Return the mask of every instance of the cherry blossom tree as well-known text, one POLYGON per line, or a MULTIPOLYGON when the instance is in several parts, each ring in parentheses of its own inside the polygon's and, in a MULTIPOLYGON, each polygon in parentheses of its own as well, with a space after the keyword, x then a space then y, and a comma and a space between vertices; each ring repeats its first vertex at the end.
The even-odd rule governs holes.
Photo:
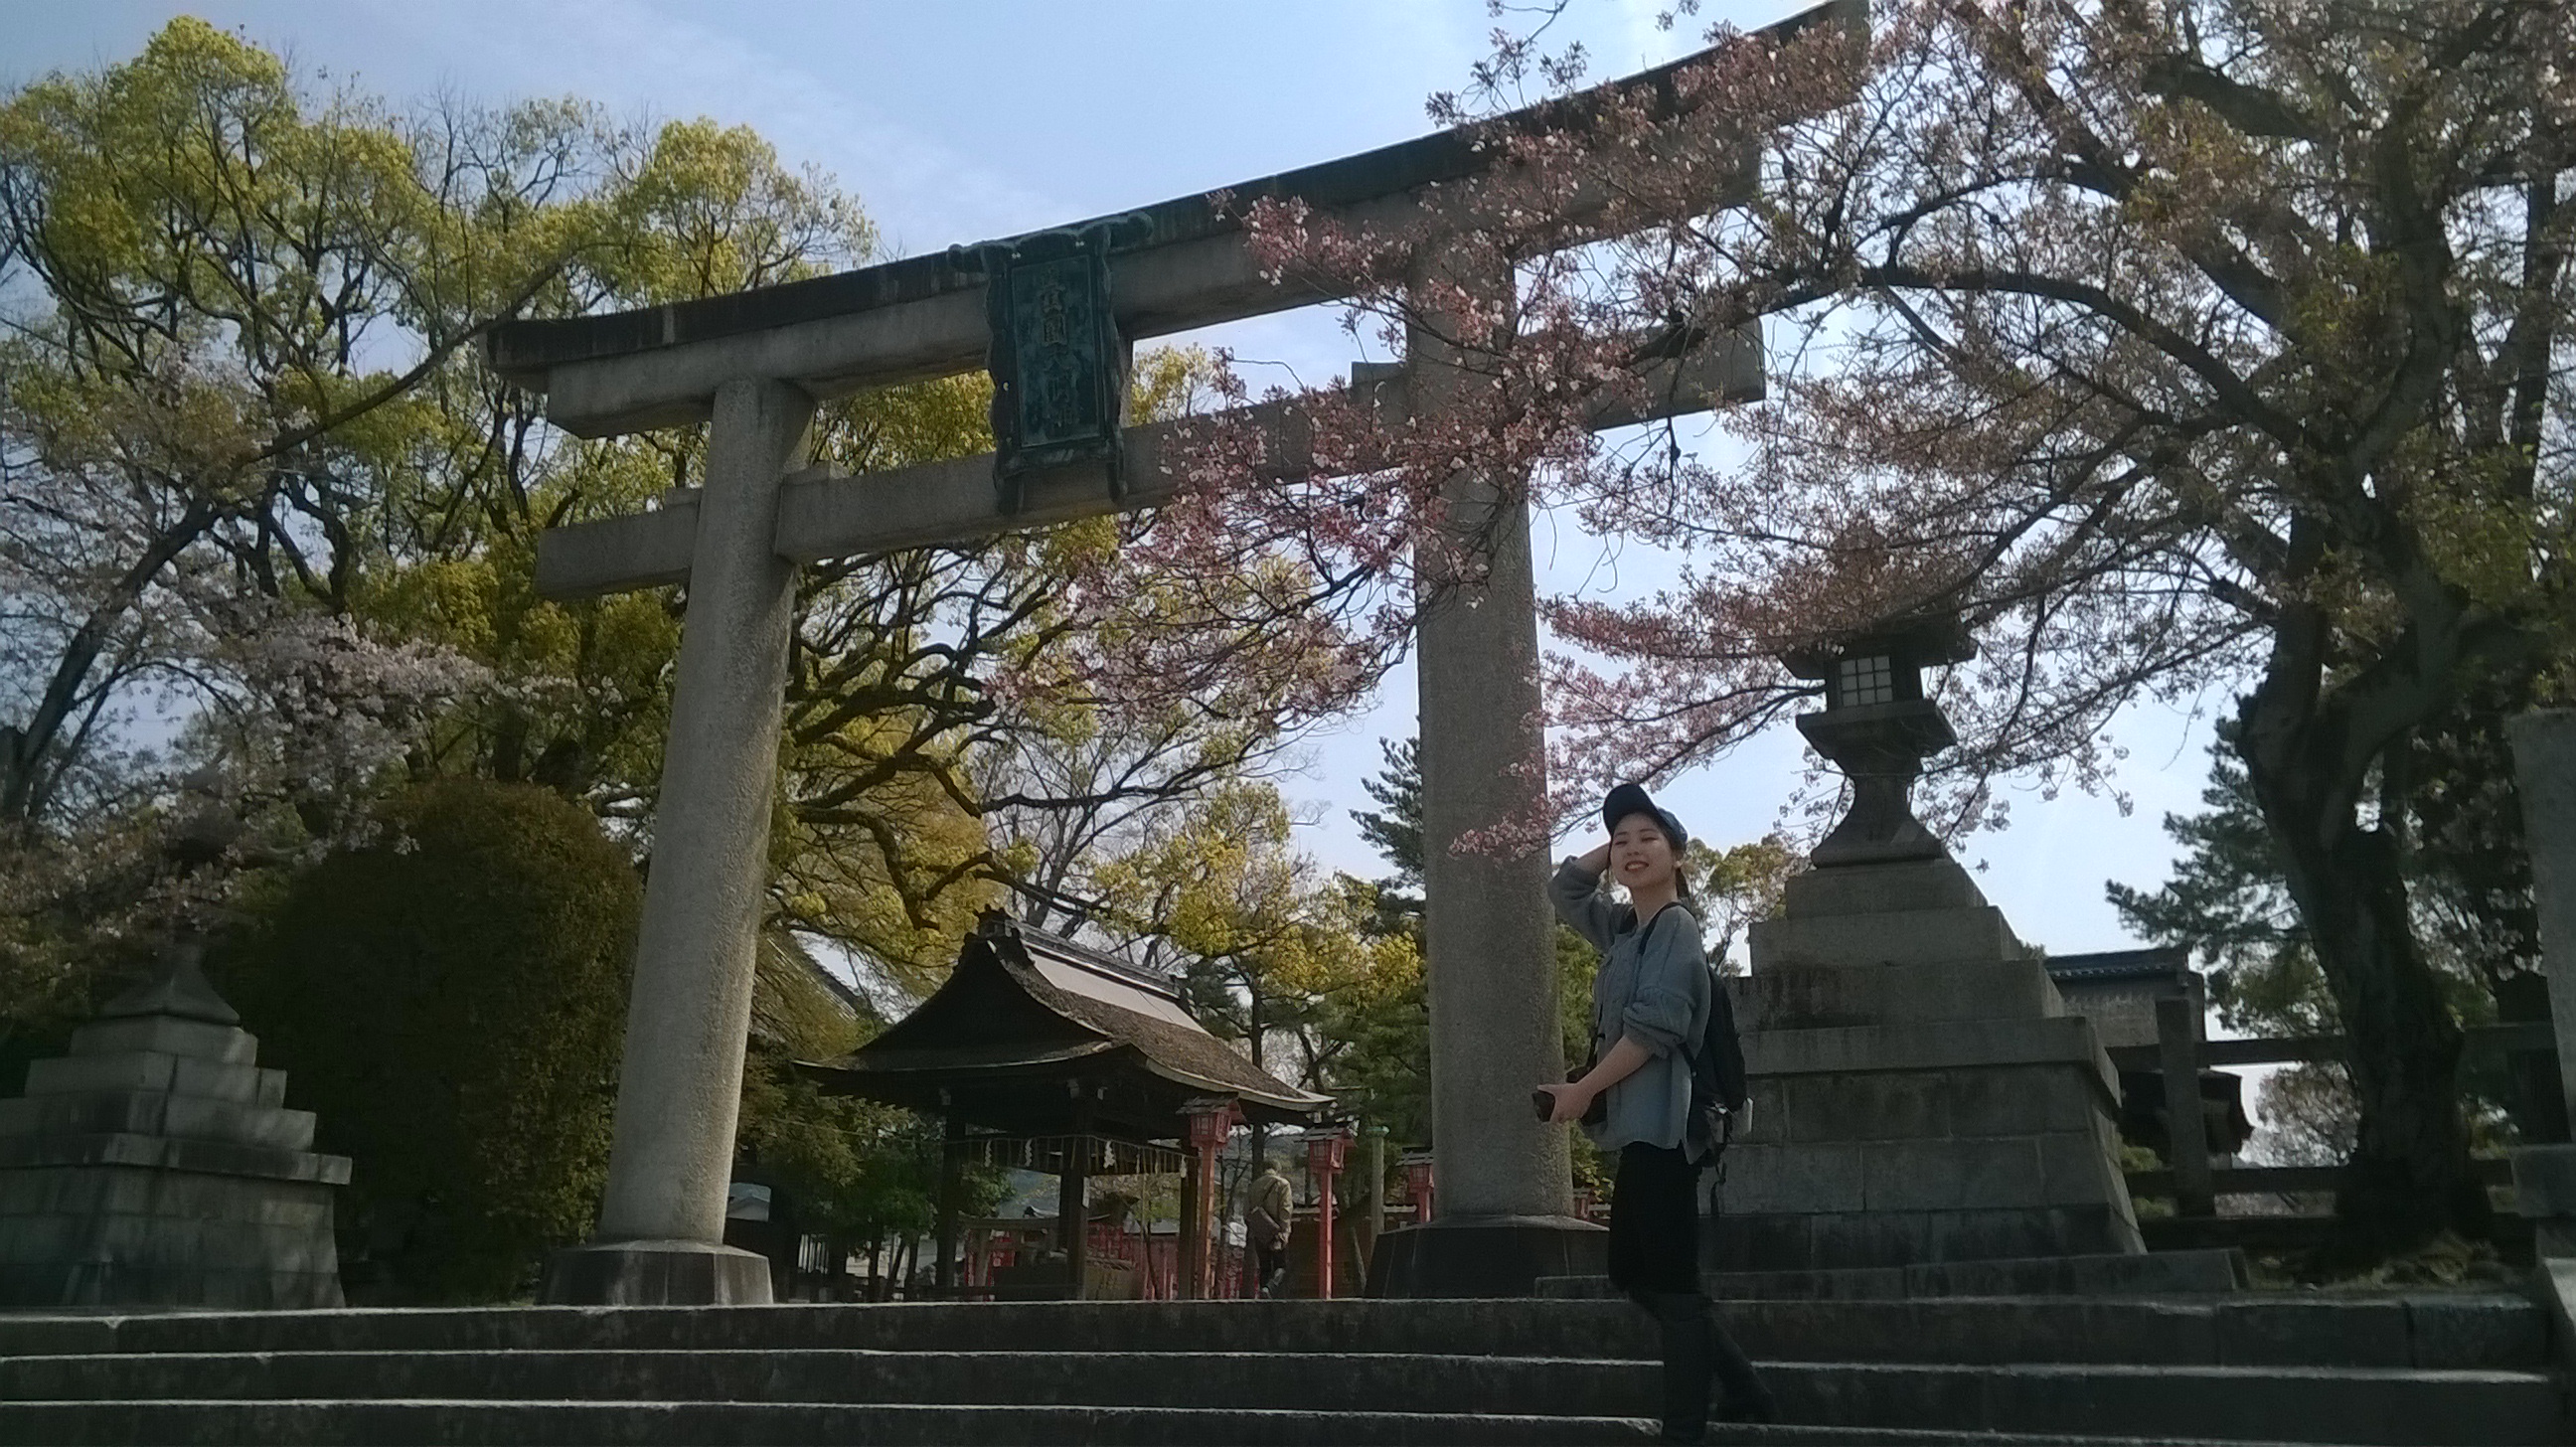
POLYGON ((462 359, 487 326, 559 283, 598 217, 565 201, 575 172, 601 149, 591 117, 578 108, 535 106, 508 113, 447 112, 412 125, 357 95, 315 97, 278 58, 194 19, 168 25, 133 62, 88 75, 44 77, 0 104, 0 271, 14 291, 0 350, 0 831, 18 842, 83 815, 127 785, 111 767, 140 691, 190 694, 204 681, 189 664, 227 624, 202 615, 209 599, 318 600, 346 612, 376 500, 401 489, 422 461, 415 394, 462 359))
POLYGON ((1522 119, 1483 122, 1497 170, 1444 189, 1441 228, 1378 234, 1275 200, 1246 211, 1265 265, 1348 297, 1359 336, 1433 325, 1486 375, 1447 415, 1389 420, 1348 389, 1303 404, 1332 479, 1282 487, 1250 430, 1212 427, 1195 452, 1202 485, 1157 545, 1175 556, 1277 556, 1346 632, 1350 671, 1365 678, 1401 646, 1418 580, 1446 568, 1438 488, 1461 468, 1527 482, 1528 498, 1686 558, 1680 582, 1641 602, 1555 601, 1551 780, 1567 813, 1611 777, 1657 777, 1713 758, 1806 701, 1779 654, 1914 617, 1962 616, 1984 651, 1938 684, 1964 743, 1940 764, 1925 811, 1950 832, 2000 821, 1999 776, 2103 788, 2117 757, 2103 730, 2124 705, 2234 693, 2239 754, 2349 1039, 2361 1116, 2339 1208, 2366 1249, 2394 1249, 2484 1217, 2457 1102, 2458 1034, 2410 928, 2403 842, 2376 805, 2392 750, 2470 691, 2513 680, 2563 693, 2571 389, 2568 169, 2576 130, 2576 11, 2540 0, 2142 0, 2014 5, 1921 0, 1878 7, 1865 45, 1844 25, 1714 37, 1709 56, 1630 87, 1576 92, 1582 58, 1508 36, 1448 117, 1492 114, 1521 87, 1559 96, 1522 119), (1731 446, 1703 454, 1667 428, 1594 438, 1586 423, 1636 375, 1625 363, 1760 318, 1769 332, 1770 400, 1725 414, 1731 446), (1480 249, 1518 280, 1508 307, 1423 277, 1432 253, 1480 249))

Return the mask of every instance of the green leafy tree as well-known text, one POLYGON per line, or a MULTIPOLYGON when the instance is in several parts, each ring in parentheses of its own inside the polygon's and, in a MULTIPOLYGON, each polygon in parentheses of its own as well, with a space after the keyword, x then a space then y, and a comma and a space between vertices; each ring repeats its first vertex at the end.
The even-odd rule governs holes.
MULTIPOLYGON (((325 94, 273 53, 183 18, 125 63, 35 82, 0 102, 0 607, 0 1052, 43 1047, 92 1004, 120 962, 145 957, 178 892, 159 850, 182 769, 208 774, 246 830, 190 887, 328 914, 314 888, 382 865, 378 821, 453 814, 422 781, 539 786, 607 821, 615 840, 649 840, 684 599, 679 589, 558 603, 534 592, 534 547, 547 526, 639 510, 703 472, 703 427, 588 443, 563 437, 473 343, 495 320, 652 305, 791 281, 873 259, 877 236, 861 207, 824 174, 790 169, 756 132, 699 119, 620 127, 578 100, 401 114, 354 90, 325 94), (195 708, 176 750, 142 749, 129 726, 141 698, 195 708)), ((1120 561, 1137 521, 1099 520, 960 546, 833 560, 803 570, 741 1146, 844 1237, 869 1241, 922 1226, 936 1178, 936 1136, 911 1115, 820 1096, 791 1065, 844 1052, 867 1025, 820 998, 799 938, 828 937, 909 993, 934 986, 972 912, 1008 890, 1089 908, 1091 866, 1161 829, 1160 815, 1259 769, 1291 742, 1285 694, 1255 679, 1142 706, 1104 698, 1084 660, 1194 627, 1285 574, 1173 587, 1120 561)), ((603 1142, 546 1104, 561 1172, 549 1178, 506 1138, 489 1179, 443 1185, 399 1154, 363 1171, 354 1209, 399 1237, 392 1290, 437 1299, 505 1294, 536 1243, 581 1235, 603 1142)), ((971 375, 833 401, 816 418, 817 457, 858 474, 985 450, 989 383, 971 375)), ((339 983, 367 995, 405 1044, 382 1068, 525 1070, 478 1037, 458 961, 339 983)), ((350 1098, 370 1064, 297 1025, 317 1105, 383 1157, 387 1100, 350 1098)), ((1131 397, 1140 421, 1200 406, 1214 365, 1202 352, 1169 349, 1140 357, 1131 397)), ((490 1105, 462 1075, 407 1102, 433 1155, 486 1130, 490 1105)), ((557 948, 547 919, 510 919, 476 937, 496 960, 557 948)), ((622 991, 607 977, 562 981, 561 1011, 622 1019, 622 991)), ((1300 946, 1287 936, 1226 957, 1257 974, 1300 946)), ((581 887, 528 862, 526 888, 581 887)), ((603 1066, 586 1086, 604 1113, 615 1073, 603 1066)), ((279 929, 307 965, 317 939, 262 917, 279 929)), ((1288 934, 1330 935, 1320 911, 1288 934)))
POLYGON ((219 985, 263 1042, 264 1061, 289 1071, 290 1104, 318 1112, 318 1147, 354 1158, 344 1229, 370 1244, 392 1300, 500 1300, 529 1287, 545 1250, 586 1236, 602 1183, 640 891, 630 859, 588 812, 540 788, 446 779, 403 794, 385 808, 376 842, 336 852, 286 882, 211 964, 219 985))
MULTIPOLYGON (((2226 1027, 2258 1037, 2333 1034, 2343 1029, 2336 1002, 2289 890, 2273 839, 2222 724, 2201 814, 2165 816, 2164 830, 2180 849, 2170 877, 2154 892, 2106 881, 2106 895, 2129 928, 2146 939, 2190 948, 2207 969, 2212 1007, 2226 1027)), ((2417 866, 2410 894, 2447 1012, 2460 1022, 2481 1023, 2498 1018, 2498 1003, 2529 976, 2525 937, 2511 923, 2530 909, 2526 871, 2518 895, 2489 916, 2491 873, 2514 877, 2493 864, 2494 836, 2510 826, 2490 818, 2470 827, 2457 817, 2461 796, 2484 797, 2491 786, 2469 771, 2509 766, 2509 760, 2443 738, 2420 739, 2411 770, 2380 795, 2384 827, 2414 840, 2417 866), (2426 816, 2442 821, 2437 829, 2420 827, 2426 816)), ((2276 1133, 2265 1148, 2288 1164, 2339 1164, 2354 1147, 2360 1105, 2342 1063, 2293 1065, 2266 1078, 2256 1106, 2276 1133)), ((2472 1129, 2483 1144, 2492 1144, 2503 1122, 2531 1107, 2501 1061, 2466 1065, 2462 1079, 2472 1129)))
POLYGON ((2224 750, 2214 752, 2211 784, 2201 795, 2206 812, 2189 816, 2167 814, 2163 828, 2179 849, 2172 876, 2152 894, 2114 881, 2106 883, 2106 895, 2132 932, 2158 943, 2188 945, 2206 964, 2213 1008, 2228 1028, 2251 1032, 2314 1034, 2334 1029, 2333 1003, 2317 970, 2276 859, 2272 840, 2250 797, 2242 767, 2224 750))
MULTIPOLYGON (((324 848, 387 787, 447 775, 540 783, 649 838, 683 598, 673 589, 561 604, 533 591, 535 539, 554 524, 640 510, 703 467, 703 427, 586 443, 548 429, 539 399, 492 370, 473 343, 494 321, 651 305, 795 280, 872 259, 877 233, 830 177, 789 168, 756 132, 700 120, 620 127, 578 100, 399 113, 354 90, 324 94, 277 55, 183 18, 126 63, 41 80, 0 100, 0 599, 0 881, 0 977, 20 984, 0 1014, 77 1012, 102 964, 159 920, 149 845, 177 776, 208 767, 265 848, 324 848), (390 696, 405 704, 365 752, 311 748, 306 723, 366 716, 390 696), (194 708, 181 750, 149 749, 131 726, 142 709, 194 708), (269 644, 324 634, 336 654, 383 655, 386 667, 315 669, 312 649, 269 644), (388 673, 452 663, 453 687, 385 690, 388 673)), ((962 546, 838 560, 804 570, 783 747, 771 924, 835 939, 916 994, 934 983, 974 909, 1033 881, 1013 850, 1050 833, 1075 845, 1264 759, 1283 746, 1282 705, 1258 687, 1215 690, 1157 708, 1113 710, 1086 684, 1083 658, 1191 620, 1197 600, 1121 564, 1124 522, 1101 520, 962 546), (1013 764, 1077 738, 1153 742, 1109 768, 1059 777, 1013 764), (1089 579, 1122 636, 1100 639, 1102 611, 1068 607, 1074 579, 1089 579)), ((817 456, 855 473, 983 450, 989 383, 974 375, 839 399, 817 417, 817 456)), ((1196 352, 1141 357, 1132 395, 1141 418, 1198 406, 1212 364, 1196 352)))
POLYGON ((1396 1143, 1426 1146, 1431 1143, 1428 1007, 1419 934, 1419 900, 1390 905, 1387 886, 1339 874, 1335 879, 1346 912, 1365 945, 1365 967, 1325 995, 1321 1003, 1322 1031, 1342 1044, 1329 1077, 1333 1091, 1364 1121, 1385 1126, 1396 1143))
POLYGON ((1416 893, 1422 888, 1425 868, 1421 769, 1418 738, 1400 740, 1379 740, 1384 768, 1363 781, 1363 789, 1381 808, 1373 811, 1350 811, 1364 838, 1390 865, 1393 872, 1380 883, 1389 894, 1416 893))
POLYGON ((1704 943, 1709 959, 1725 972, 1737 972, 1732 957, 1734 946, 1747 937, 1751 924, 1780 916, 1788 878, 1805 867, 1804 857, 1777 833, 1721 850, 1698 839, 1691 842, 1685 867, 1695 880, 1693 901, 1703 922, 1704 943))
POLYGON ((50 75, 0 99, 0 727, 0 971, 26 988, 0 997, 0 1016, 80 1012, 181 908, 202 908, 253 865, 325 851, 365 825, 426 721, 480 684, 479 671, 452 653, 356 624, 371 558, 423 481, 488 441, 445 427, 438 389, 478 367, 473 342, 496 320, 564 292, 602 220, 576 183, 611 142, 586 109, 557 103, 401 118, 357 94, 319 95, 277 57, 191 18, 170 23, 132 60, 83 75, 50 75), (248 829, 178 881, 158 858, 174 818, 198 780, 248 829), (175 743, 154 723, 167 710, 182 718, 175 743))
POLYGON ((1317 879, 1312 863, 1294 851, 1289 812, 1275 787, 1263 780, 1221 786, 1203 803, 1186 810, 1164 836, 1098 871, 1113 906, 1113 924, 1177 959, 1191 1010, 1214 1034, 1241 1042, 1255 1063, 1294 1083, 1323 1081, 1345 1044, 1320 1029, 1319 997, 1359 967, 1362 945, 1335 892, 1317 879))

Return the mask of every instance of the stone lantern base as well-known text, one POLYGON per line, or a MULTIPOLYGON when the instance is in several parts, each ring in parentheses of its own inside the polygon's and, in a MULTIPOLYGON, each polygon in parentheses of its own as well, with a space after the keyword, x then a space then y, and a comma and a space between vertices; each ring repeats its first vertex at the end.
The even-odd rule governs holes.
POLYGON ((2517 1213, 2532 1222, 2536 1253, 2541 1259, 2576 1258, 2576 1144, 2559 1143, 2524 1146, 2511 1151, 2511 1166, 2517 1213))
POLYGON ((1608 1272, 1607 1229, 1593 1223, 1559 1216, 1455 1216, 1386 1231, 1378 1239, 1370 1261, 1365 1292, 1372 1298, 1491 1298, 1536 1296, 1541 1281, 1552 1278, 1600 1276, 1608 1272))
POLYGON ((1752 926, 1752 975, 1729 982, 1753 1084, 1754 1116, 1724 1161, 1706 1266, 1722 1271, 1898 1266, 1984 1259, 2143 1252, 2118 1158, 2117 1077, 2087 1020, 2068 1014, 2038 955, 2020 943, 1957 862, 1945 856, 1887 863, 1825 865, 1790 880, 1785 917, 1752 926))
POLYGON ((334 1239, 332 1189, 350 1178, 348 1158, 312 1153, 313 1113, 282 1109, 285 1072, 255 1067, 256 1042, 198 972, 192 955, 181 955, 158 980, 121 999, 74 1034, 69 1057, 33 1063, 23 1099, 0 1101, 0 1309, 121 1308, 318 1308, 342 1306, 334 1239))

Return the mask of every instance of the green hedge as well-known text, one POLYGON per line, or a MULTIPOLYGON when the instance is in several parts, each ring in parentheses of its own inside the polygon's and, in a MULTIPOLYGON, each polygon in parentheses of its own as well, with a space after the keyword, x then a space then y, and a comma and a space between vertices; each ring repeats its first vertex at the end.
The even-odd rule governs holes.
POLYGON ((354 1180, 340 1203, 346 1270, 361 1301, 498 1301, 526 1291, 547 1249, 587 1233, 605 1174, 626 990, 642 893, 631 861, 584 809, 542 788, 457 778, 420 786, 386 808, 382 838, 369 847, 337 853, 300 874, 215 960, 218 982, 262 1041, 262 1062, 289 1070, 288 1104, 319 1113, 318 1147, 354 1158, 354 1180))

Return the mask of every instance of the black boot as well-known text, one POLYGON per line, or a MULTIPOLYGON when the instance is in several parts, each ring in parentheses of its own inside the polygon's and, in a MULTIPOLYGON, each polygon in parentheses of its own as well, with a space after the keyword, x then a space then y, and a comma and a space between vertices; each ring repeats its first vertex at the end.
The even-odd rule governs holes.
POLYGON ((1717 1319, 1713 1302, 1702 1293, 1669 1293, 1637 1298, 1657 1319, 1663 1330, 1666 1405, 1665 1439, 1690 1443, 1702 1440, 1708 1415, 1710 1377, 1724 1390, 1718 1420, 1737 1423, 1767 1423, 1777 1420, 1777 1403, 1749 1358, 1717 1319))
POLYGON ((1657 1320, 1661 1336, 1663 1394, 1662 1441, 1679 1443, 1705 1442, 1711 1381, 1714 1319, 1703 1294, 1670 1292, 1641 1294, 1639 1300, 1657 1320))
POLYGON ((1740 1423, 1767 1423, 1777 1420, 1777 1403, 1746 1354, 1717 1320, 1713 1303, 1701 1298, 1707 1314, 1713 1372, 1724 1393, 1719 1420, 1740 1423))

